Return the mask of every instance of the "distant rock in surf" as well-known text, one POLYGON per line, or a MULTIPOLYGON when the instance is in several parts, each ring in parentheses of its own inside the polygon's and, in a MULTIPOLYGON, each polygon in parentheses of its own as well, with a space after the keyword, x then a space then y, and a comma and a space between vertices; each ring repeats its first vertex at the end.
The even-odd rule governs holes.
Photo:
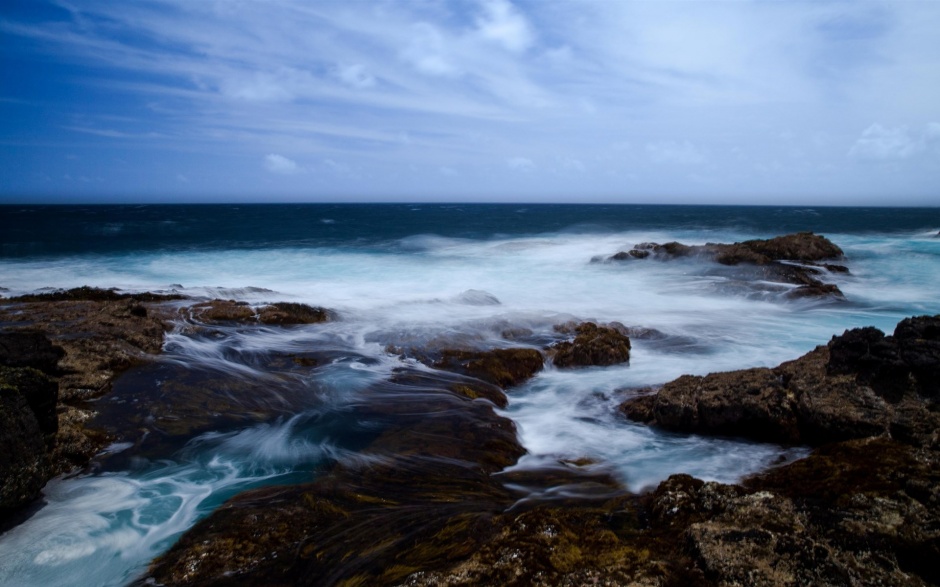
POLYGON ((468 305, 479 306, 485 306, 500 305, 501 303, 497 297, 490 293, 485 291, 473 289, 470 289, 463 292, 454 298, 456 302, 468 305))
POLYGON ((607 262, 620 262, 644 259, 670 260, 681 258, 700 258, 728 266, 753 266, 760 269, 744 273, 747 278, 785 283, 799 286, 787 292, 787 297, 794 299, 829 296, 840 298, 845 297, 836 285, 824 283, 814 276, 823 272, 817 266, 833 273, 849 273, 844 265, 818 263, 825 260, 842 259, 844 255, 842 249, 824 237, 810 232, 801 232, 768 239, 758 239, 729 244, 708 243, 704 245, 686 245, 676 242, 661 244, 648 242, 635 245, 631 250, 619 252, 607 258, 607 262))

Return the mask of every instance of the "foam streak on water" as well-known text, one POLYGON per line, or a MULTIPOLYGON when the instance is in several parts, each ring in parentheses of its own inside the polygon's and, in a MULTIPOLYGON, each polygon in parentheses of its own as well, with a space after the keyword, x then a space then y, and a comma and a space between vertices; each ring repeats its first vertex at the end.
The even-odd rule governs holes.
POLYGON ((151 559, 168 547, 176 537, 227 498, 246 488, 279 481, 290 481, 289 474, 299 467, 310 467, 335 451, 327 443, 313 444, 298 436, 298 424, 305 417, 301 415, 280 424, 266 424, 228 434, 208 434, 193 440, 180 456, 186 460, 143 463, 131 471, 53 480, 44 489, 46 505, 25 523, 7 532, 0 540, 0 584, 26 586, 123 585, 140 573, 151 559))
MULTIPOLYGON (((824 275, 846 293, 847 302, 787 301, 774 286, 761 291, 736 283, 710 265, 697 261, 589 263, 594 256, 608 256, 644 241, 729 242, 782 234, 739 211, 742 221, 734 225, 717 213, 695 212, 714 223, 616 227, 577 208, 582 227, 574 229, 560 216, 549 230, 519 232, 501 216, 487 232, 479 214, 467 220, 474 230, 443 229, 431 223, 383 240, 374 229, 364 245, 343 209, 312 219, 310 231, 332 231, 307 243, 265 241, 261 247, 187 246, 103 248, 94 254, 0 257, 0 285, 16 295, 45 287, 101 286, 137 290, 177 290, 188 295, 240 299, 251 302, 298 301, 332 308, 341 316, 338 322, 301 328, 224 328, 207 337, 181 329, 168 336, 166 359, 260 381, 298 382, 304 389, 337 410, 363 400, 355 391, 388 375, 401 360, 385 348, 540 345, 557 338, 553 325, 570 320, 596 320, 655 330, 653 337, 634 337, 631 365, 566 371, 550 368, 510 394, 510 404, 502 413, 515 421, 528 452, 518 468, 580 459, 616 473, 630 489, 642 490, 677 472, 731 482, 802 451, 733 440, 664 434, 623 420, 614 409, 625 397, 682 375, 772 365, 798 357, 848 328, 873 325, 889 332, 906 315, 940 313, 940 241, 929 224, 917 230, 851 231, 834 219, 840 230, 827 230, 819 214, 786 216, 790 232, 805 218, 845 250, 851 274, 824 275), (310 373, 266 373, 263 353, 329 352, 333 362, 310 373)), ((119 585, 127 582, 189 526, 235 492, 261 484, 308 478, 317 463, 330 458, 357 458, 352 445, 340 446, 318 431, 325 424, 310 413, 318 404, 311 399, 295 419, 203 434, 164 462, 147 462, 122 470, 51 482, 45 491, 47 505, 22 525, 0 536, 0 585, 68 585, 79 572, 85 584, 119 585)), ((519 223, 536 213, 548 225, 544 210, 518 211, 519 223)), ((424 209, 407 212, 418 219, 424 209)))

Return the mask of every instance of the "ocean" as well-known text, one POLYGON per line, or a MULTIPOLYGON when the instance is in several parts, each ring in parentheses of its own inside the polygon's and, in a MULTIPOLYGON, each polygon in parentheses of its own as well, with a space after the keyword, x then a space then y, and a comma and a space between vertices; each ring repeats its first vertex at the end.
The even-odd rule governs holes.
POLYGON ((509 405, 497 411, 514 421, 527 454, 513 467, 524 468, 580 458, 613 473, 628 491, 645 491, 675 472, 726 483, 805 454, 805 449, 657 431, 622 419, 615 407, 627 397, 680 376, 776 364, 796 358, 847 329, 871 325, 890 333, 904 316, 940 313, 940 208, 824 208, 618 205, 446 204, 330 205, 0 206, 0 295, 8 296, 86 285, 263 303, 289 300, 330 308, 339 318, 331 323, 289 328, 220 326, 208 334, 181 326, 168 334, 157 368, 118 381, 114 391, 126 398, 161 386, 161 368, 221 374, 275 390, 284 406, 250 423, 204 431, 159 455, 115 457, 130 448, 117 442, 91 471, 48 483, 43 507, 22 524, 0 535, 0 585, 126 585, 188 528, 232 496, 253 487, 310 480, 331 463, 368 458, 360 449, 378 424, 361 414, 376 386, 404 364, 420 369, 415 360, 389 349, 462 346, 491 349, 551 340, 554 326, 570 321, 616 322, 656 336, 635 337, 629 365, 563 370, 549 367, 509 394, 509 405), (787 285, 744 282, 704 260, 599 262, 640 242, 726 243, 798 232, 823 234, 843 249, 849 273, 826 273, 823 280, 837 285, 846 298, 787 298, 787 285), (306 372, 269 358, 290 352, 313 352, 332 360, 306 372), (509 339, 507 331, 529 332, 523 344, 509 339))

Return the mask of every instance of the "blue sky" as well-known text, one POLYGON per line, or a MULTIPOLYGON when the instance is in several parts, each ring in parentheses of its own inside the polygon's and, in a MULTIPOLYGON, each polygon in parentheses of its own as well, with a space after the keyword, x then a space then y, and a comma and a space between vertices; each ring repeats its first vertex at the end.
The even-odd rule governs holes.
POLYGON ((883 2, 754 0, 723 1, 513 0, 182 0, 102 2, 98 0, 5 0, 0 11, 0 202, 206 201, 479 201, 899 205, 940 205, 940 1, 887 0, 883 2))

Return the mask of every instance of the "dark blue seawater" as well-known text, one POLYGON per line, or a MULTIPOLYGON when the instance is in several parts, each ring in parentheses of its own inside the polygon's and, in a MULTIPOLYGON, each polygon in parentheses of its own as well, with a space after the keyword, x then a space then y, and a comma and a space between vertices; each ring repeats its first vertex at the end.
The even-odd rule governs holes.
POLYGON ((253 205, 178 205, 0 206, 0 255, 8 257, 165 250, 208 250, 254 248, 355 246, 365 248, 381 247, 416 234, 433 234, 449 238, 482 239, 525 236, 566 231, 585 233, 645 230, 698 230, 731 231, 766 236, 802 231, 864 234, 926 231, 940 227, 940 208, 885 208, 724 206, 453 204, 257 204, 253 205))

